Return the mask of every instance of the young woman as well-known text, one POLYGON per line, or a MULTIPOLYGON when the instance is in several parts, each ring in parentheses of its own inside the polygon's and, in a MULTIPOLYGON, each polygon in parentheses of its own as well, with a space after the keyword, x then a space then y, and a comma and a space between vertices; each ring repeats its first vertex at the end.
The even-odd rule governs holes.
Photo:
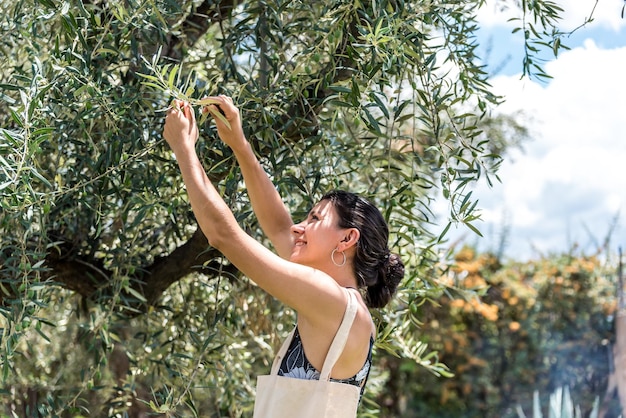
POLYGON ((362 392, 369 370, 375 330, 368 307, 382 307, 391 299, 404 273, 404 267, 399 258, 388 250, 388 228, 379 210, 368 201, 352 193, 337 191, 329 192, 314 206, 304 220, 295 224, 272 183, 258 161, 244 135, 239 111, 229 96, 212 97, 223 114, 230 124, 230 128, 219 119, 215 119, 219 136, 233 151, 240 166, 253 208, 262 228, 276 249, 278 256, 251 237, 241 229, 231 211, 209 180, 195 152, 198 130, 193 109, 187 103, 179 102, 167 112, 163 134, 176 156, 195 216, 210 245, 222 252, 241 272, 270 294, 297 311, 297 329, 280 369, 281 375, 311 379, 316 379, 343 317, 351 291, 357 300, 357 312, 346 344, 331 373, 331 379, 361 387, 362 392))

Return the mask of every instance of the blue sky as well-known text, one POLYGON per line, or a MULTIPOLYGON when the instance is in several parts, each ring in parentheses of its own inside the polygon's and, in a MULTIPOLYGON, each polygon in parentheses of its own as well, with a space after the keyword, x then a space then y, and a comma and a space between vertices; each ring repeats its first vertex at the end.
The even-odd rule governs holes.
MULTIPOLYGON (((486 237, 481 238, 461 227, 452 232, 452 238, 464 237, 464 241, 478 246, 482 250, 495 250, 504 227, 507 231, 506 257, 520 260, 533 259, 550 253, 566 251, 573 247, 586 254, 592 254, 612 230, 610 250, 616 254, 619 246, 626 252, 626 19, 620 18, 624 0, 598 0, 593 16, 595 20, 562 41, 572 50, 562 52, 543 66, 553 78, 548 84, 521 77, 522 44, 521 33, 511 35, 512 24, 506 22, 511 15, 497 12, 491 0, 479 15, 482 29, 479 38, 480 45, 492 45, 487 63, 492 71, 500 65, 499 71, 490 79, 495 92, 504 96, 507 101, 495 111, 511 114, 522 109, 533 138, 506 157, 499 174, 503 182, 491 188, 481 182, 475 186, 474 195, 478 197, 483 221, 476 224, 486 237)), ((570 30, 580 25, 596 4, 595 0, 557 1, 566 11, 562 25, 563 30, 570 30)))

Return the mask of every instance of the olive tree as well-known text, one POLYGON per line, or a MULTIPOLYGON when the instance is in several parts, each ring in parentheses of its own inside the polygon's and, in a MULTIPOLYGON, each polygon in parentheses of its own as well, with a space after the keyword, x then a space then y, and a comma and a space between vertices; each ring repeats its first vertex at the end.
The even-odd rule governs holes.
MULTIPOLYGON (((267 371, 273 348, 293 322, 293 313, 268 297, 209 246, 193 218, 175 162, 161 135, 164 113, 175 97, 200 106, 205 95, 230 94, 242 110, 245 133, 296 219, 328 188, 347 188, 375 200, 391 225, 393 249, 404 258, 408 273, 397 299, 388 309, 374 314, 379 331, 377 353, 408 357, 438 375, 447 370, 419 339, 420 318, 415 307, 443 291, 434 280, 444 256, 438 252, 450 224, 461 223, 476 231, 476 202, 466 187, 480 178, 495 179, 506 143, 482 128, 500 99, 491 92, 485 68, 478 55, 476 14, 485 1, 448 2, 430 1, 230 1, 2 0, 0 53, 3 64, 0 70, 0 312, 3 392, 9 395, 6 413, 48 416, 139 416, 147 411, 168 415, 241 416, 251 411, 255 375, 267 371), (430 209, 430 201, 440 192, 449 202, 449 220, 437 220, 430 209)), ((231 152, 219 141, 211 124, 202 120, 198 149, 207 171, 247 231, 263 241, 231 152)), ((531 76, 547 76, 533 58, 545 46, 556 53, 562 45, 556 26, 560 9, 551 1, 522 2, 520 28, 525 35, 524 72, 531 76)), ((374 370, 362 411, 373 414, 387 376, 381 368, 374 370)))

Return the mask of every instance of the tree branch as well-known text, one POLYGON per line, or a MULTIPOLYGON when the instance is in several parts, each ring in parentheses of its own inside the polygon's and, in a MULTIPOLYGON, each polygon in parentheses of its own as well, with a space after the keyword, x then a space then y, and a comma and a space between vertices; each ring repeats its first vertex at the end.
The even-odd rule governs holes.
MULTIPOLYGON (((132 307, 141 312, 145 312, 149 306, 155 305, 165 290, 174 283, 194 272, 200 272, 202 266, 234 276, 238 270, 230 264, 225 265, 221 264, 221 254, 216 249, 209 247, 208 243, 199 227, 186 243, 177 248, 169 255, 157 258, 151 265, 137 270, 139 274, 131 280, 132 289, 136 291, 146 299, 147 303, 132 307)), ((105 268, 101 260, 74 254, 70 244, 57 246, 57 250, 49 253, 46 258, 47 271, 42 277, 43 281, 49 279, 62 284, 64 288, 74 291, 87 299, 111 292, 107 289, 111 284, 113 273, 105 268)))
POLYGON ((211 1, 205 0, 191 13, 186 18, 181 25, 180 34, 171 36, 167 45, 163 50, 163 55, 168 57, 177 62, 181 60, 184 55, 187 48, 195 44, 207 31, 212 24, 220 22, 229 18, 235 5, 235 0, 223 0, 216 4, 211 1))
POLYGON ((221 253, 214 248, 210 247, 202 231, 198 228, 187 242, 167 256, 156 259, 151 266, 147 267, 141 281, 139 279, 134 287, 147 299, 148 306, 155 304, 160 296, 169 286, 191 273, 200 271, 199 267, 208 264, 208 268, 214 271, 221 270, 234 274, 238 271, 233 265, 222 266, 220 261, 221 253))
POLYGON ((282 120, 282 124, 289 127, 284 133, 284 137, 294 142, 298 141, 305 137, 316 135, 319 130, 317 116, 322 105, 327 97, 333 93, 327 86, 351 78, 355 73, 354 66, 355 62, 347 52, 351 39, 356 39, 358 35, 357 22, 353 20, 346 23, 343 36, 333 55, 336 59, 330 61, 320 73, 316 79, 327 81, 321 86, 316 83, 310 84, 306 89, 306 94, 301 95, 300 100, 294 102, 282 120), (295 124, 292 123, 294 119, 299 121, 295 124), (325 77, 330 73, 331 77, 325 77))

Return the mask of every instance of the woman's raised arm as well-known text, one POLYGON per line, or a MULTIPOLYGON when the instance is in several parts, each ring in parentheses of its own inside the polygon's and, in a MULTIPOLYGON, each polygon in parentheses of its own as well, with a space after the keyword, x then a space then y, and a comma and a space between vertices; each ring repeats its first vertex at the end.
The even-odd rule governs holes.
MULTIPOLYGON (((293 237, 290 231, 293 222, 290 215, 274 185, 256 157, 242 130, 239 110, 235 107, 231 98, 226 96, 217 96, 209 98, 220 103, 219 107, 230 124, 230 128, 216 117, 215 121, 220 138, 232 149, 239 164, 253 209, 261 227, 272 243, 281 257, 288 259, 293 245, 293 237)), ((208 112, 208 107, 202 110, 208 112)))
MULTIPOLYGON (((176 156, 194 214, 209 243, 223 254, 244 274, 273 296, 294 309, 309 321, 316 323, 323 328, 336 326, 345 309, 347 299, 341 288, 332 277, 318 269, 288 261, 276 255, 242 230, 231 211, 208 178, 195 151, 195 143, 198 137, 198 131, 193 110, 188 104, 182 102, 168 112, 163 134, 176 156)), ((234 125, 233 107, 226 107, 226 114, 234 125)), ((267 183, 260 182, 257 192, 262 192, 263 184, 271 184, 268 179, 267 183)), ((283 244, 283 253, 288 255, 287 247, 283 244)), ((272 198, 276 206, 276 198, 272 198)))

